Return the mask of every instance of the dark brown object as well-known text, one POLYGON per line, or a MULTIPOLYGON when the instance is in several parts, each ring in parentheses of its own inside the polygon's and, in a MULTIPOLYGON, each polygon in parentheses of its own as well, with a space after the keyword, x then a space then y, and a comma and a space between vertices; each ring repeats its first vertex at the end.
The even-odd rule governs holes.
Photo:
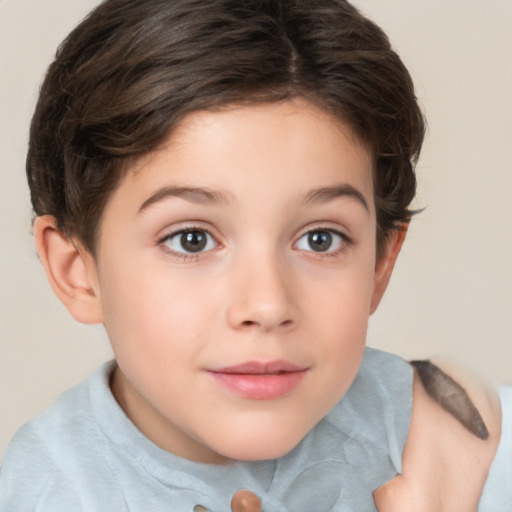
POLYGON ((236 492, 233 496, 231 502, 231 508, 232 512, 262 512, 261 505, 261 501, 257 495, 250 491, 245 489, 236 492))
POLYGON ((446 411, 456 418, 464 427, 480 439, 484 440, 489 437, 489 433, 485 424, 481 416, 469 397, 467 393, 457 382, 444 372, 437 366, 428 360, 421 360, 417 361, 411 361, 411 365, 415 367, 425 389, 428 395, 442 407, 446 411))

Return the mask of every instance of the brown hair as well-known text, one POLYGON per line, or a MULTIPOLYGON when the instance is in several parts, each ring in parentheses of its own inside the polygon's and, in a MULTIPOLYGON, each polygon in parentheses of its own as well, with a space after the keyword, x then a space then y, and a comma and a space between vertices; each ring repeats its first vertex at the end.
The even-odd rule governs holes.
POLYGON ((410 75, 380 28, 342 0, 107 0, 95 9, 68 37, 59 48, 44 80, 31 127, 26 168, 35 215, 51 214, 56 218, 59 228, 68 236, 77 237, 86 248, 94 253, 96 233, 106 201, 119 182, 130 159, 155 149, 183 117, 193 111, 216 108, 235 103, 271 102, 301 95, 346 122, 356 136, 370 148, 375 158, 374 190, 377 213, 377 247, 379 251, 392 228, 410 219, 409 205, 414 196, 416 184, 414 169, 424 136, 424 121, 416 100, 410 75))

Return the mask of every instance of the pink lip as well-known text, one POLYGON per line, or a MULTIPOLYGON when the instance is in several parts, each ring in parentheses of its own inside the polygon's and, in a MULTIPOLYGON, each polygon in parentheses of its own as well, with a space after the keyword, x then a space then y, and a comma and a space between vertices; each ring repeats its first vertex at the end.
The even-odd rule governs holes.
POLYGON ((209 372, 217 382, 236 394, 245 398, 260 400, 269 400, 278 398, 289 394, 292 390, 298 386, 308 369, 307 367, 299 366, 286 361, 259 362, 255 361, 249 361, 239 365, 210 370, 209 372))

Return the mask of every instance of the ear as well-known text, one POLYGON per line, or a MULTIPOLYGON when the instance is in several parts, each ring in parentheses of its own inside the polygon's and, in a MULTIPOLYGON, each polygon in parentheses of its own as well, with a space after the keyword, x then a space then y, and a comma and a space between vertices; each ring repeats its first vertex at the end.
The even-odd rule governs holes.
POLYGON ((388 285, 393 269, 407 232, 408 227, 408 223, 403 223, 391 232, 388 237, 383 253, 377 262, 374 277, 374 288, 370 308, 370 314, 373 314, 376 310, 388 285))
POLYGON ((102 323, 102 313, 96 264, 92 255, 78 244, 68 238, 58 229, 56 219, 48 215, 36 217, 34 224, 34 236, 37 251, 51 286, 54 292, 70 313, 78 322, 89 324, 102 323))

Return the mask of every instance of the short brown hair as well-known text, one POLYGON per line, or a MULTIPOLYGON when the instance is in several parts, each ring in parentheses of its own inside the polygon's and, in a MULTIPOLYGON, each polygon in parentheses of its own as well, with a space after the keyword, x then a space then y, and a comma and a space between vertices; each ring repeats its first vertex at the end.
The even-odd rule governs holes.
POLYGON ((359 139, 369 147, 375 158, 374 190, 377 215, 377 247, 379 251, 392 228, 410 219, 409 206, 415 194, 416 182, 414 170, 424 136, 424 120, 416 100, 410 75, 381 29, 344 0, 105 0, 68 37, 59 48, 44 80, 31 126, 27 170, 33 208, 36 215, 53 214, 60 229, 69 237, 77 237, 86 248, 94 253, 96 232, 108 197, 118 184, 129 159, 156 149, 184 116, 194 111, 215 108, 235 103, 273 102, 300 95, 342 119, 359 139))

